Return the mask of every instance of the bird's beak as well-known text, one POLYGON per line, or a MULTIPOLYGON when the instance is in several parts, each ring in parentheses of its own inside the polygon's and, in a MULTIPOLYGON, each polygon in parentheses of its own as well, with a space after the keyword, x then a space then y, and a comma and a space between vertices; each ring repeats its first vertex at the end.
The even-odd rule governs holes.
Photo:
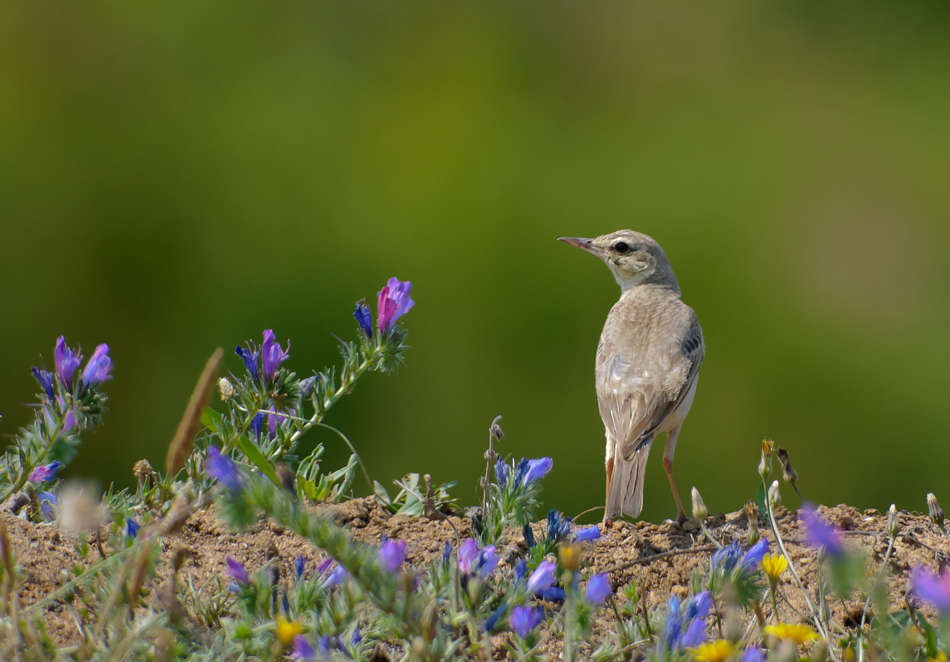
POLYGON ((569 237, 563 237, 558 239, 558 240, 596 255, 601 256, 601 250, 593 244, 593 239, 569 237))

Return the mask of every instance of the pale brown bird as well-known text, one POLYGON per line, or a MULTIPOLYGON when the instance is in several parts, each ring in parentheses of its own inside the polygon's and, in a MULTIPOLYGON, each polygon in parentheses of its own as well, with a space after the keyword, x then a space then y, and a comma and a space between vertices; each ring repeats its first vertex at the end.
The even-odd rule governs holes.
POLYGON ((637 517, 642 509, 645 470, 649 451, 655 436, 664 431, 668 432, 664 453, 664 466, 676 504, 678 521, 682 524, 687 520, 673 477, 672 468, 677 436, 694 398, 700 365, 705 351, 702 331, 694 311, 680 300, 681 293, 674 273, 665 254, 657 242, 647 235, 629 230, 621 230, 594 239, 564 238, 560 240, 598 256, 607 264, 622 290, 620 299, 611 309, 602 332, 596 355, 596 389, 600 413, 606 429, 606 465, 607 487, 605 522, 619 513, 637 517))

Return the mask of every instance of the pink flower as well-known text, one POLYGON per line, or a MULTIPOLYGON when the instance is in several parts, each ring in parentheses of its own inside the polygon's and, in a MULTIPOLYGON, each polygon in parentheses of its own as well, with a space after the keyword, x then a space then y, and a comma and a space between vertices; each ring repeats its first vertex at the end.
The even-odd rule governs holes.
POLYGON ((413 307, 414 302, 409 296, 412 284, 408 281, 402 282, 394 277, 389 279, 388 284, 379 292, 378 307, 378 327, 381 333, 385 334, 390 332, 396 320, 413 307))

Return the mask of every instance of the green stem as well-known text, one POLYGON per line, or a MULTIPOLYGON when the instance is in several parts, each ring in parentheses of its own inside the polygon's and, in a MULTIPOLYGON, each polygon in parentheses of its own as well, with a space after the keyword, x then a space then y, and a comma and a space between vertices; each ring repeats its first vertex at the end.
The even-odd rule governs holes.
POLYGON ((863 662, 864 658, 863 636, 864 636, 863 630, 866 620, 867 613, 870 601, 874 590, 882 578, 893 551, 896 536, 890 536, 887 550, 880 569, 870 589, 863 609, 858 635, 857 656, 858 662, 863 662))
POLYGON ((52 439, 32 464, 28 462, 23 467, 18 478, 11 486, 0 498, 0 503, 4 503, 14 494, 21 489, 28 479, 29 475, 33 468, 40 465, 52 448, 61 431, 62 421, 57 421, 56 426, 51 437, 52 439))

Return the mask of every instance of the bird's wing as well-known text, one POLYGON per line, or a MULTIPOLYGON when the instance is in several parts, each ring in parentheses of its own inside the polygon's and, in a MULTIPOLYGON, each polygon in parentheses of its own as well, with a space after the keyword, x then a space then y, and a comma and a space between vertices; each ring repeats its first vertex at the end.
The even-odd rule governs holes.
POLYGON ((638 327, 635 319, 625 321, 627 328, 618 327, 613 334, 605 332, 598 350, 596 375, 599 409, 606 428, 616 440, 623 456, 630 460, 643 443, 648 442, 680 404, 695 380, 704 354, 702 330, 692 309, 676 300, 679 305, 665 311, 654 328, 638 327))

